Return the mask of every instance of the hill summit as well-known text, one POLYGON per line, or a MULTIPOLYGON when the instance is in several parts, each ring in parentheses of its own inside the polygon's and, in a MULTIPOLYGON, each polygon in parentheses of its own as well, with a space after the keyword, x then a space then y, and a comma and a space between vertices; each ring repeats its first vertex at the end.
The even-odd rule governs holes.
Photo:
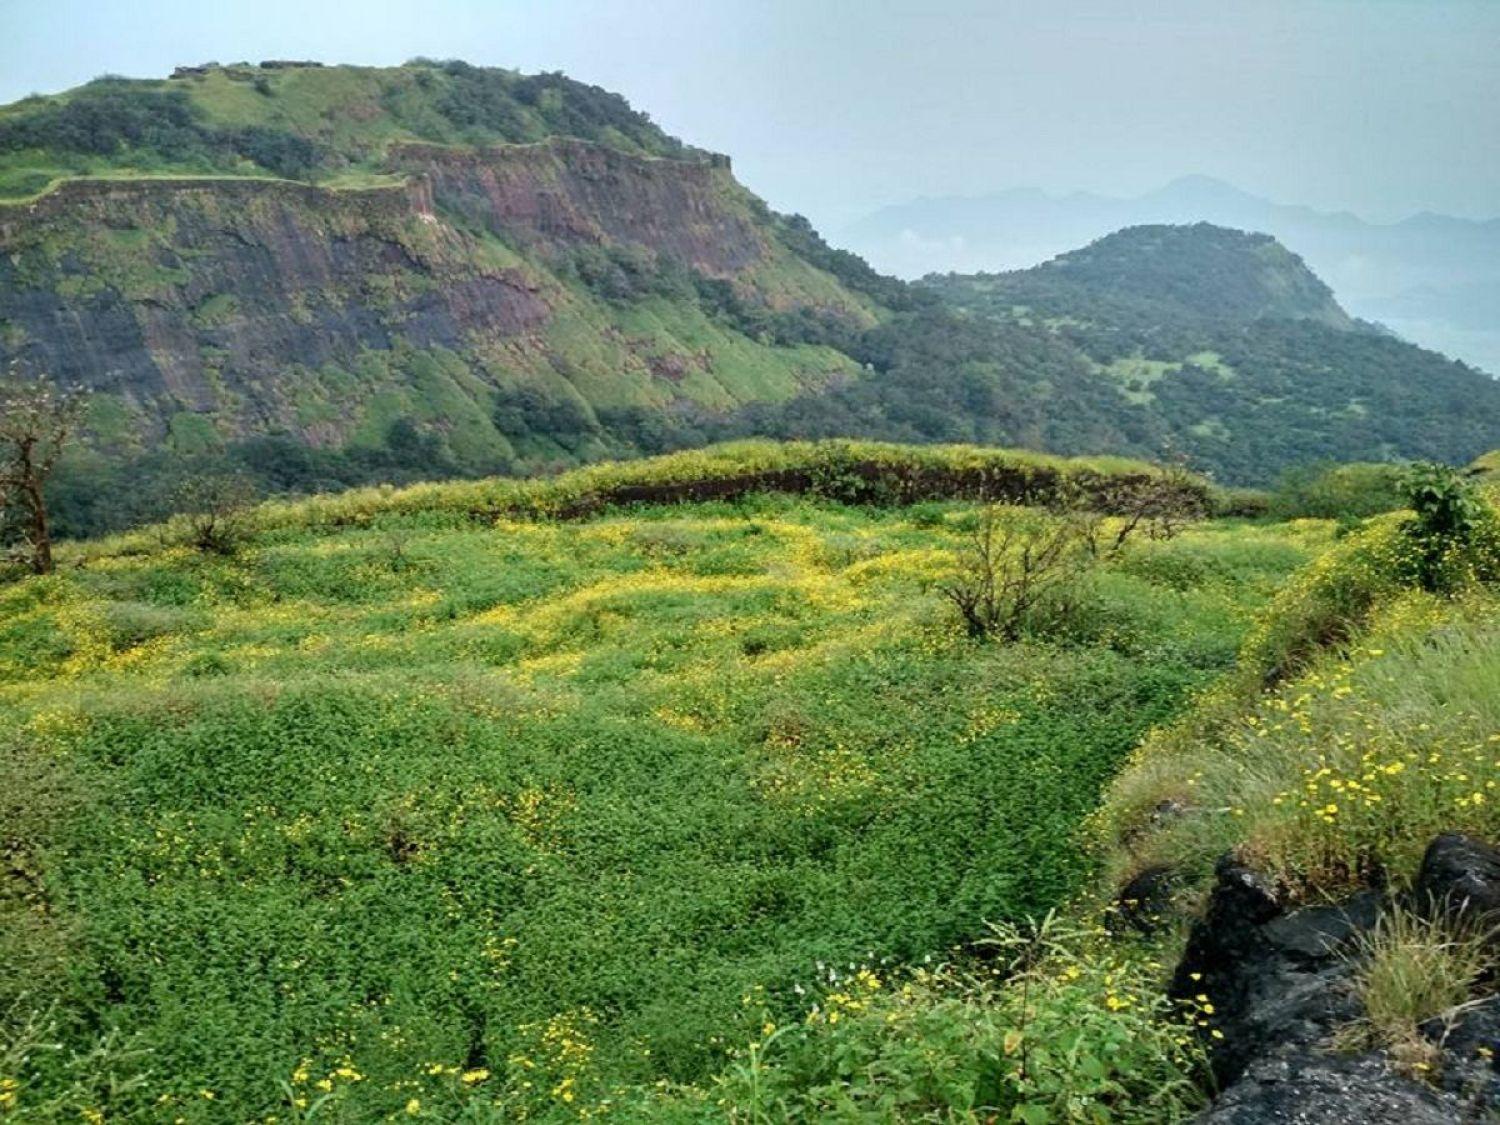
POLYGON ((1269 235, 1239 231, 1204 223, 1188 225, 1143 225, 1121 229, 1082 248, 1061 255, 1027 273, 1033 284, 1057 283, 1099 300, 1127 296, 1179 314, 1243 322, 1264 318, 1308 319, 1339 329, 1352 330, 1356 324, 1338 304, 1331 290, 1297 256, 1269 235))
POLYGON ((1300 258, 1270 236, 1199 223, 1129 227, 1030 269, 998 273, 931 275, 920 284, 965 315, 990 322, 1041 329, 1122 390, 1155 438, 1236 483, 1264 481, 1269 470, 1329 458, 1384 460, 1416 457, 1459 462, 1458 447, 1482 452, 1500 429, 1500 384, 1482 373, 1399 339, 1378 326, 1350 317, 1300 258))
POLYGON ((170 79, 100 78, 65 94, 32 97, 0 110, 0 197, 33 194, 60 177, 93 174, 219 174, 286 178, 318 183, 395 171, 403 161, 399 148, 410 143, 461 146, 534 143, 557 137, 593 142, 639 156, 711 159, 663 132, 621 96, 556 73, 528 75, 453 61, 416 60, 400 67, 325 66, 313 61, 269 61, 259 64, 180 66, 170 79))

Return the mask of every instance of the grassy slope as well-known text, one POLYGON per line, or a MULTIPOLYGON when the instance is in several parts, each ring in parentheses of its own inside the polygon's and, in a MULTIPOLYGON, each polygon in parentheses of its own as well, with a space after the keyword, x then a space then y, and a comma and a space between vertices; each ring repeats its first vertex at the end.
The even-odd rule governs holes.
MULTIPOLYGON (((951 477, 976 482, 997 500, 1019 499, 1016 489, 1035 488, 1038 498, 1047 498, 1047 482, 1062 480, 1084 488, 1089 482, 1127 479, 1159 471, 1149 463, 1118 457, 1065 458, 1031 451, 960 445, 911 447, 892 443, 853 441, 792 442, 738 441, 634 461, 601 463, 546 478, 494 477, 480 480, 424 483, 402 488, 381 486, 265 503, 256 510, 255 525, 265 530, 372 523, 391 516, 443 513, 449 518, 552 517, 578 509, 642 499, 637 490, 679 488, 705 482, 741 482, 768 474, 791 473, 806 475, 818 495, 838 499, 870 497, 889 502, 940 498, 951 493, 922 491, 920 481, 951 477), (856 472, 863 465, 877 468, 873 481, 863 482, 856 472)), ((157 528, 60 546, 62 555, 85 560, 151 549, 160 542, 157 528)))
MULTIPOLYGON (((57 1036, 79 1050, 118 1026, 118 1074, 151 1073, 107 1107, 208 1120, 287 1112, 278 1079, 310 1102, 332 1087, 323 1116, 361 1120, 407 1107, 450 1116, 463 1104, 570 1117, 660 1078, 704 1080, 767 1020, 799 1015, 825 964, 870 963, 885 975, 979 932, 982 920, 1044 910, 1077 886, 1086 864, 1065 843, 1131 745, 1228 663, 1256 606, 1327 538, 1327 529, 1206 525, 1169 544, 1150 545, 1098 577, 1090 635, 1070 644, 977 647, 957 639, 933 590, 972 515, 960 504, 874 511, 785 499, 607 515, 581 523, 471 520, 474 500, 519 487, 540 509, 622 478, 664 477, 710 461, 784 465, 797 449, 756 446, 581 473, 551 486, 454 485, 270 509, 252 546, 224 561, 126 538, 77 555, 62 575, 5 588, 0 643, 6 808, 24 881, 7 885, 3 1000, 53 1010, 57 1036)), ((39 1054, 21 1072, 29 1105, 57 1095, 74 1111, 100 1107, 97 1084, 77 1086, 60 1055, 39 1054)))
POLYGON ((1419 589, 1410 575, 1413 553, 1399 514, 1373 520, 1287 586, 1249 638, 1236 670, 1183 722, 1146 742, 1116 784, 1095 822, 1120 880, 1144 866, 1164 862, 1201 878, 1221 852, 1234 847, 1298 898, 1336 895, 1372 880, 1403 887, 1414 875, 1424 847, 1438 831, 1469 831, 1486 838, 1500 834, 1500 816, 1490 798, 1500 784, 1500 661, 1495 660, 1500 545, 1493 529, 1462 565, 1458 593, 1442 596, 1419 589), (1234 810, 1230 817, 1194 818, 1141 830, 1162 800, 1234 810))
MULTIPOLYGON (((1398 515, 1377 519, 1321 555, 1262 610, 1234 666, 1181 717, 1150 733, 1106 791, 1081 838, 1102 863, 1101 880, 1038 934, 999 932, 995 963, 959 964, 911 974, 897 990, 824 984, 812 1017, 797 1026, 765 1028, 709 1090, 680 1091, 666 1104, 681 1121, 706 1118, 715 1104, 752 1104, 770 1120, 896 1119, 998 1112, 1015 1120, 1180 1121, 1201 1106, 1202 1043, 1212 1043, 1216 1014, 1206 995, 1184 1012, 1165 1002, 1163 988, 1187 930, 1171 927, 1154 939, 1119 938, 1098 927, 1122 886, 1136 873, 1164 866, 1180 879, 1177 909, 1183 922, 1197 914, 1215 861, 1229 850, 1267 875, 1291 905, 1322 902, 1372 884, 1397 893, 1409 889, 1425 846, 1439 832, 1461 831, 1492 841, 1500 836, 1500 537, 1493 525, 1459 561, 1466 578, 1452 594, 1438 596, 1410 584, 1411 549, 1398 515), (1185 811, 1161 817, 1164 801, 1185 811)), ((1427 1009, 1409 988, 1395 1006, 1411 1010, 1404 1035, 1452 1001, 1427 1009)), ((1439 933, 1423 951, 1434 964, 1455 948, 1439 933)))

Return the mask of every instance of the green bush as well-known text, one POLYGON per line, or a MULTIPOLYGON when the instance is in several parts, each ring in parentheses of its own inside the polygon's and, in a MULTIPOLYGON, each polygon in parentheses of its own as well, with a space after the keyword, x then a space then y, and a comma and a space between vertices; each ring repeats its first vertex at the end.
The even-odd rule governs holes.
POLYGON ((1361 519, 1406 507, 1407 497, 1403 485, 1403 467, 1393 464, 1369 463, 1335 464, 1325 462, 1291 468, 1281 475, 1269 499, 1269 512, 1277 518, 1361 519))
POLYGON ((760 1035, 722 1075, 710 1094, 732 1109, 730 1119, 751 1122, 813 1121, 996 1120, 1023 1122, 1157 1122, 1184 1119, 1201 1107, 1202 1059, 1196 1025, 1208 1023, 1195 1006, 1179 1010, 1163 994, 1159 965, 1129 947, 1108 946, 1096 932, 1065 925, 1050 917, 1035 927, 1000 926, 980 947, 991 959, 986 966, 918 971, 907 980, 886 981, 868 967, 836 972, 814 993, 815 1003, 805 1018, 779 1027, 769 1015, 760 1035))
POLYGON ((1478 488, 1458 471, 1443 465, 1424 464, 1415 466, 1403 481, 1415 519, 1407 530, 1418 551, 1418 578, 1427 589, 1448 591, 1495 579, 1500 573, 1500 518, 1481 496, 1478 488))

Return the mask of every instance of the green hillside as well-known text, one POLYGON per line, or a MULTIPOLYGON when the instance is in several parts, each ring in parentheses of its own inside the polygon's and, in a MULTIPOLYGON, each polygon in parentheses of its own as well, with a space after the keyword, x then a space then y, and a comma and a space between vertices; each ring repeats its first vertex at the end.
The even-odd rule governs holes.
POLYGON ((1329 537, 1327 525, 1255 528, 1214 522, 1123 557, 1091 578, 1083 605, 1014 646, 974 644, 955 628, 937 591, 976 520, 972 502, 939 499, 889 506, 889 498, 1066 473, 1123 480, 1140 465, 1072 465, 990 451, 748 447, 589 472, 530 490, 533 510, 563 512, 636 486, 828 467, 802 485, 813 491, 545 520, 480 484, 361 494, 265 510, 229 558, 177 545, 182 528, 75 548, 54 577, 0 587, 0 686, 7 835, 0 1012, 67 1046, 19 1062, 20 1104, 59 1112, 249 1120, 324 1104, 319 1118, 356 1121, 405 1110, 448 1119, 464 1108, 561 1119, 647 1098, 658 1081, 706 1084, 767 1021, 796 1020, 851 962, 884 979, 981 933, 983 921, 1047 910, 1079 885, 1090 864, 1064 845, 1133 744, 1230 663, 1255 608, 1329 537), (834 503, 862 465, 878 465, 879 507, 834 503), (101 1048, 79 1071, 67 1058, 101 1048))
POLYGON ((75 457, 54 487, 63 528, 93 533, 162 510, 160 497, 213 461, 250 475, 263 491, 308 491, 368 482, 533 471, 663 446, 659 433, 682 415, 723 415, 747 403, 783 399, 858 372, 855 362, 829 345, 831 332, 856 333, 876 322, 878 278, 830 273, 841 261, 802 223, 775 215, 734 180, 727 161, 666 137, 618 96, 559 76, 420 62, 394 68, 326 67, 311 63, 192 68, 166 81, 103 79, 76 90, 0 108, 0 206, 0 368, 47 374, 90 391, 91 452, 75 457))
POLYGON ((1233 483, 1264 481, 1275 469, 1320 460, 1386 460, 1417 457, 1462 464, 1491 446, 1500 427, 1500 382, 1346 316, 1324 284, 1296 257, 1269 237, 1201 224, 1128 228, 1032 269, 1000 274, 931 276, 920 283, 959 310, 1002 324, 1040 326, 1123 392, 1165 442, 1233 483))
POLYGON ((1154 321, 1208 319, 1236 322, 1270 319, 1313 320, 1344 331, 1356 326, 1337 304, 1331 291, 1294 255, 1272 237, 1201 223, 1189 226, 1139 226, 1125 229, 1017 275, 1001 275, 992 281, 994 295, 1037 300, 1037 311, 1049 316, 1072 295, 1083 294, 1102 308, 1088 319, 1105 319, 1104 308, 1117 320, 1131 305, 1154 312, 1154 321))

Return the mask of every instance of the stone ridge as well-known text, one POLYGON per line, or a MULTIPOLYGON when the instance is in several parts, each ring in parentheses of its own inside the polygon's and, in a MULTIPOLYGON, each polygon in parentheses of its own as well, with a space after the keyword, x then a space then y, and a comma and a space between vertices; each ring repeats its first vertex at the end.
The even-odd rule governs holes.
POLYGON ((11 240, 22 241, 29 226, 39 220, 67 216, 71 210, 99 201, 122 201, 163 194, 209 192, 222 197, 246 200, 276 193, 312 206, 349 196, 360 196, 363 203, 389 207, 396 214, 410 202, 410 184, 382 184, 365 187, 337 187, 269 177, 203 176, 162 176, 158 177, 79 177, 58 180, 43 192, 28 200, 0 200, 0 250, 6 249, 11 240))
POLYGON ((424 144, 394 145, 387 158, 391 169, 418 173, 428 181, 436 208, 482 225, 497 235, 528 245, 587 243, 642 245, 712 276, 730 277, 769 256, 769 238, 730 197, 737 190, 725 161, 695 161, 635 156, 598 144, 567 138, 553 138, 535 144, 488 146, 471 150, 424 144))

